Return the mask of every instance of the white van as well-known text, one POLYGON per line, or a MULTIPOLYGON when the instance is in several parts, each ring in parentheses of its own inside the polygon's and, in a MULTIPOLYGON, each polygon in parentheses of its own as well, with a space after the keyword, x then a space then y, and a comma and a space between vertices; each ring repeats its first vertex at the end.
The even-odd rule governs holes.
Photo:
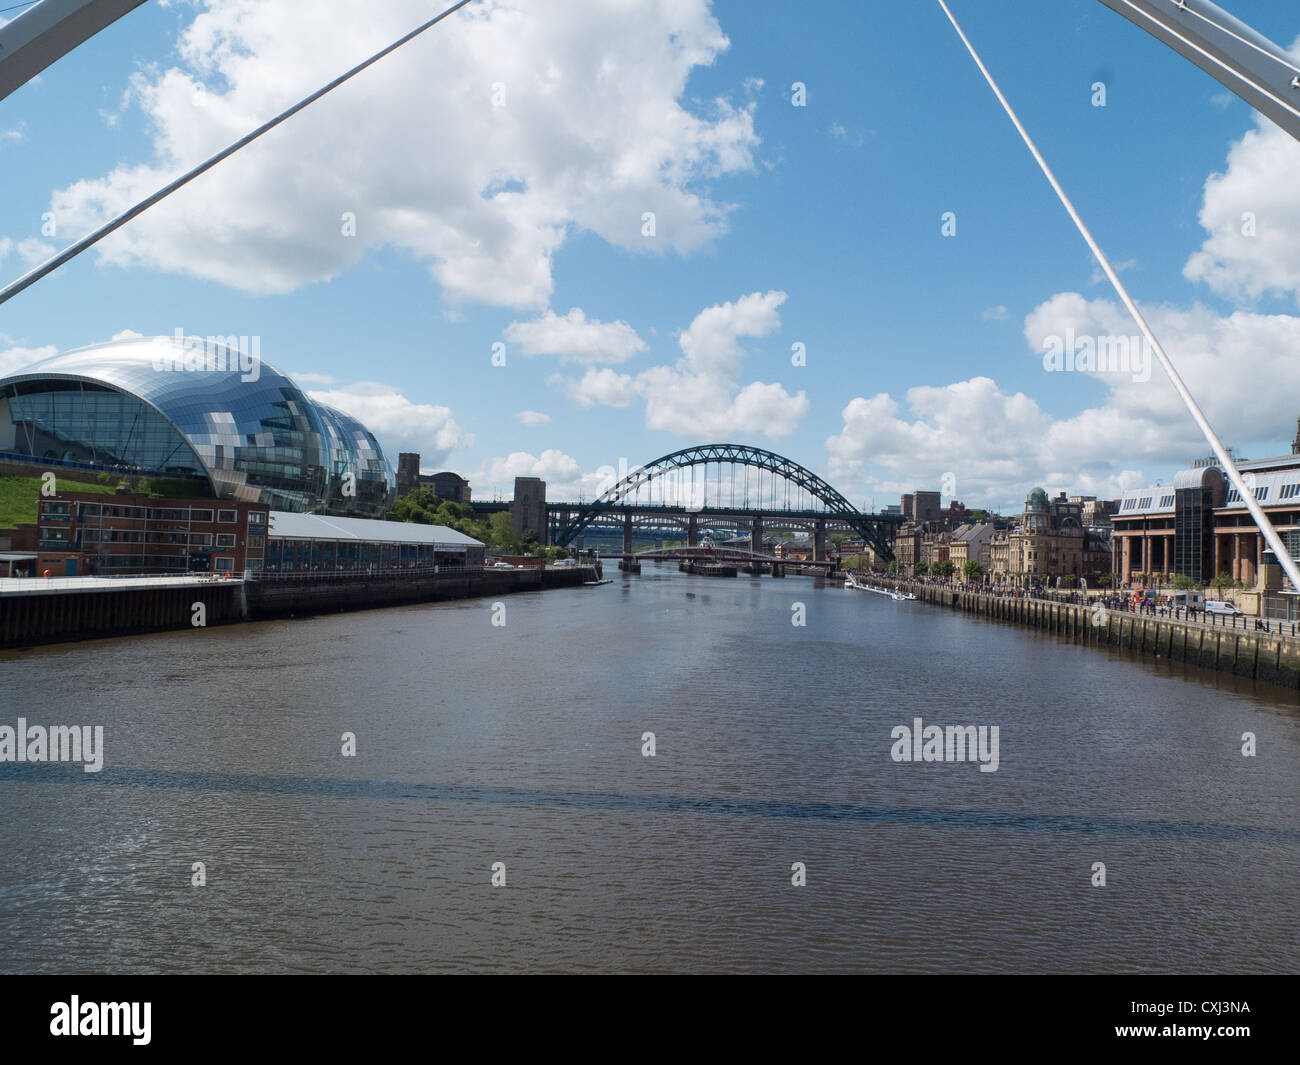
POLYGON ((1215 614, 1227 616, 1244 616, 1244 612, 1239 609, 1234 605, 1226 601, 1210 600, 1206 600, 1204 604, 1204 611, 1208 614, 1215 614))

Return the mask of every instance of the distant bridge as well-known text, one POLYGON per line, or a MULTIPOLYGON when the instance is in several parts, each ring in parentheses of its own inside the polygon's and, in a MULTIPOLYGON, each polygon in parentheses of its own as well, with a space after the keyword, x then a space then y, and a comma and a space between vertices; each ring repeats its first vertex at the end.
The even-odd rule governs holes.
POLYGON ((683 546, 642 550, 630 556, 619 554, 605 554, 600 557, 621 559, 629 557, 635 562, 654 561, 683 561, 728 564, 750 567, 771 567, 816 568, 828 571, 836 566, 834 562, 827 560, 817 561, 813 560, 785 559, 764 553, 749 551, 733 547, 719 547, 706 544, 698 546, 683 546))
POLYGON ((847 498, 819 476, 790 459, 767 450, 740 444, 706 444, 679 450, 633 470, 590 503, 547 503, 551 542, 565 547, 591 527, 622 529, 624 558, 632 556, 633 529, 651 527, 685 529, 688 546, 698 546, 702 528, 749 529, 751 553, 769 562, 773 559, 762 552, 764 527, 801 529, 813 535, 813 562, 825 562, 827 531, 844 531, 861 537, 883 561, 893 560, 893 540, 903 517, 896 514, 876 514, 859 511, 847 498))

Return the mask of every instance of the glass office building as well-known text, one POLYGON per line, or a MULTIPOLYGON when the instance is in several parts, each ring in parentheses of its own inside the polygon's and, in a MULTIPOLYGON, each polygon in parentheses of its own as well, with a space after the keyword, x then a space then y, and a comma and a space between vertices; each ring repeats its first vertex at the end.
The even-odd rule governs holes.
POLYGON ((382 516, 395 498, 396 474, 372 433, 351 416, 310 400, 287 375, 225 338, 156 337, 116 341, 63 353, 0 379, 0 452, 38 461, 71 462, 144 476, 184 476, 206 478, 215 497, 266 504, 276 510, 382 516))

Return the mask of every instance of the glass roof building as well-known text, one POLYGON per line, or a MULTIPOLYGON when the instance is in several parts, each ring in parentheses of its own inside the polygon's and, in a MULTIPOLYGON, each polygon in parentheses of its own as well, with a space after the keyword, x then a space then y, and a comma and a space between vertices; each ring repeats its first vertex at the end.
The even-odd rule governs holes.
POLYGON ((286 375, 266 362, 235 338, 172 337, 126 339, 70 351, 34 364, 0 380, 0 452, 36 460, 74 462, 144 475, 205 477, 215 497, 261 503, 287 512, 382 516, 395 498, 396 474, 373 434, 352 416, 313 401, 286 375))

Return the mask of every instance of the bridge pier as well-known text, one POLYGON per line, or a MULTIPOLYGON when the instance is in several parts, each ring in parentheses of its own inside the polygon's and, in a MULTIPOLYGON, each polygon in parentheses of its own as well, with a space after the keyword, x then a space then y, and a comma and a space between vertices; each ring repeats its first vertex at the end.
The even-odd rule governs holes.
POLYGON ((623 536, 622 549, 625 559, 629 558, 632 554, 632 535, 633 531, 632 516, 630 513, 624 516, 623 523, 623 536))
POLYGON ((761 554, 763 545, 763 525, 761 517, 755 516, 752 520, 751 528, 750 551, 756 554, 761 554))
POLYGON ((826 557, 826 523, 824 519, 818 519, 814 526, 813 549, 813 561, 825 561, 826 557))
POLYGON ((688 517, 687 527, 688 537, 687 544, 691 547, 698 546, 699 542, 698 515, 693 514, 688 517))

